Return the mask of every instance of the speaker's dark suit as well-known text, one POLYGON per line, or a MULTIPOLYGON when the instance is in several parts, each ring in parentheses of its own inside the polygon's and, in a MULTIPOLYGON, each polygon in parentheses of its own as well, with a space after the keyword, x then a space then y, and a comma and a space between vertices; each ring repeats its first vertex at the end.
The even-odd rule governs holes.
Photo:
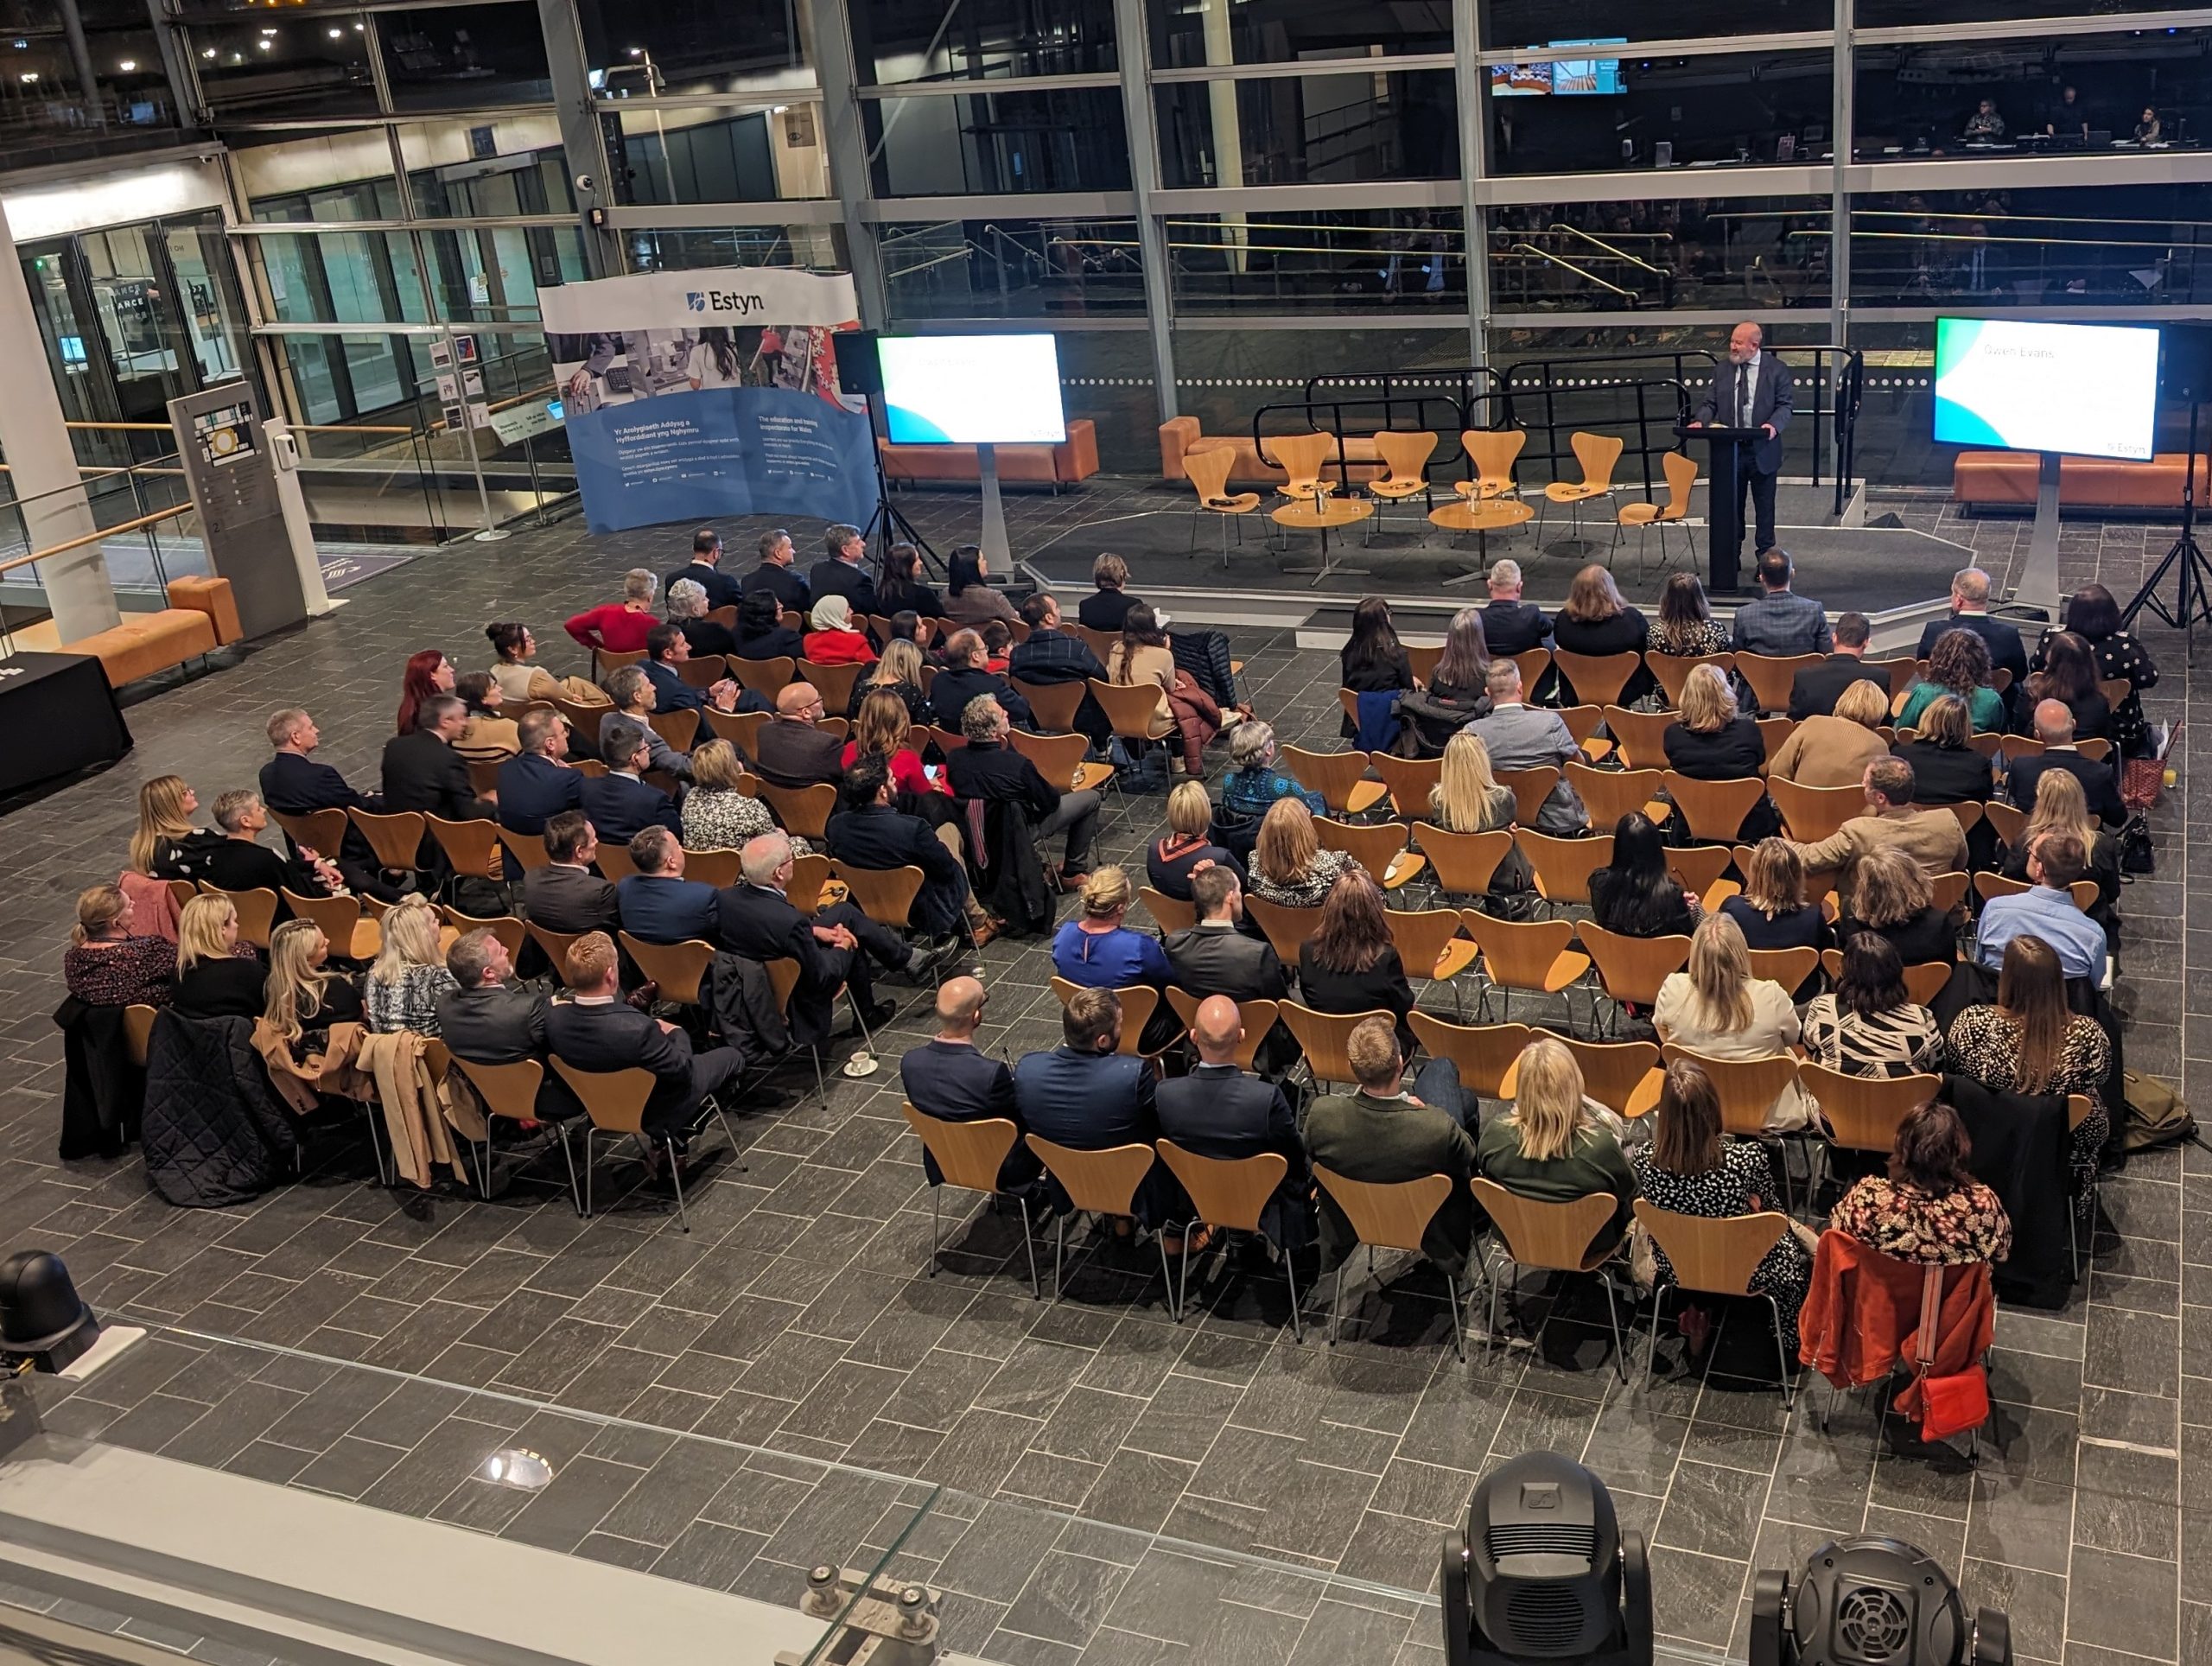
MULTIPOLYGON (((1756 550, 1763 551, 1775 544, 1776 485, 1783 455, 1782 439, 1794 409, 1794 385, 1790 372, 1770 351, 1762 351, 1753 366, 1721 363, 1707 393, 1693 412, 1693 419, 1707 424, 1734 428, 1771 425, 1774 436, 1738 444, 1738 489, 1750 494, 1756 512, 1756 550), (1750 422, 1742 420, 1745 380, 1749 379, 1750 422)), ((1744 525, 1740 500, 1737 507, 1739 550, 1744 525)))

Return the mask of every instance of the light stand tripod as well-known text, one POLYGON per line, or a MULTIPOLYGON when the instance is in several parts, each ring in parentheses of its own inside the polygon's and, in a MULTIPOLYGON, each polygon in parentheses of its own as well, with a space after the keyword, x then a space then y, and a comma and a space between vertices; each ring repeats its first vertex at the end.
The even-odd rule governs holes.
POLYGON ((946 563, 893 501, 876 434, 876 409, 874 396, 862 395, 868 407, 871 431, 870 449, 879 486, 879 502, 862 533, 864 544, 875 548, 878 559, 877 571, 887 571, 888 551, 895 541, 912 544, 923 555, 926 566, 941 576, 950 577, 946 563))
POLYGON ((2193 664, 2195 624, 2212 621, 2212 566, 2194 536, 2200 403, 2194 396, 2190 400, 2189 438, 2183 490, 2181 527, 2177 538, 2121 614, 2121 627, 2129 628, 2139 613, 2147 607, 2168 626, 2186 632, 2188 662, 2193 664), (2156 591, 2178 563, 2178 591, 2171 611, 2156 591))

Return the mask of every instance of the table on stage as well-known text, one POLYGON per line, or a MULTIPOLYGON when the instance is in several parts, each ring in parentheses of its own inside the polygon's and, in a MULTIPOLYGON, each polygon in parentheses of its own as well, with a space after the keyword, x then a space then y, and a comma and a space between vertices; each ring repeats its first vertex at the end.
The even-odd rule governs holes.
POLYGON ((1330 562, 1328 555, 1328 531, 1350 526, 1373 516, 1376 506, 1372 500, 1363 498, 1338 498, 1325 491, 1313 498, 1298 499, 1270 511, 1270 519, 1287 529, 1319 530, 1321 535, 1321 564, 1313 575, 1313 584, 1318 586, 1321 579, 1340 570, 1356 572, 1361 569, 1342 568, 1330 562))
POLYGON ((100 660, 95 657, 54 652, 19 652, 0 661, 0 731, 8 740, 0 748, 0 793, 10 792, 100 763, 114 761, 132 747, 132 741, 100 660))
POLYGON ((1431 509, 1427 517, 1432 525, 1454 532, 1476 532, 1480 565, 1475 570, 1443 582, 1449 586, 1485 576, 1488 569, 1487 533, 1525 524, 1535 518, 1535 511, 1521 498, 1500 495, 1488 498, 1470 497, 1431 509))

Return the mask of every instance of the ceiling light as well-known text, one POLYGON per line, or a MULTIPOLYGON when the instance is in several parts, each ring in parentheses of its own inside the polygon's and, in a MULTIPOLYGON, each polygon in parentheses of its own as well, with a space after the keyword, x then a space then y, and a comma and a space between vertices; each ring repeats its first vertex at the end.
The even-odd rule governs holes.
POLYGON ((265 36, 257 41, 257 46, 264 50, 272 49, 275 43, 273 40, 265 36))
POLYGON ((337 40, 342 39, 344 31, 340 29, 334 28, 327 30, 329 39, 337 40))
POLYGON ((213 60, 217 57, 217 50, 213 48, 203 49, 202 56, 205 60, 213 60))
POLYGON ((118 68, 121 73, 129 73, 136 71, 137 67, 137 60, 127 59, 120 61, 118 68))
POLYGON ((22 73, 19 77, 19 80, 25 84, 32 84, 37 82, 40 78, 39 73, 35 72, 22 73))

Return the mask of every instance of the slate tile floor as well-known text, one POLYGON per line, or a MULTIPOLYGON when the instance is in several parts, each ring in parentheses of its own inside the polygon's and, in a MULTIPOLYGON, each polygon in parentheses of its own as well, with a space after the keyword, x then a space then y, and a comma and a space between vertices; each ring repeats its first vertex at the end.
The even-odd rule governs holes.
MULTIPOLYGON (((791 1071, 744 1110, 745 1172, 722 1167, 696 1192, 689 1238, 613 1167, 614 1207, 587 1224, 563 1208, 543 1166, 492 1202, 382 1192, 352 1154, 241 1211, 178 1212, 149 1196, 137 1163, 56 1165, 51 1153, 60 1078, 54 963, 76 889, 118 864, 140 780, 174 769, 212 795, 253 778, 268 711, 297 701, 317 712, 331 763, 371 779, 404 657, 430 641, 474 664, 478 620, 518 615, 535 622, 554 670, 575 662, 556 620, 604 596, 633 559, 672 565, 675 533, 596 539, 568 525, 434 554, 354 588, 343 610, 130 711, 139 749, 115 770, 15 811, 0 847, 0 1217, 6 1240, 60 1249, 101 1309, 312 1358, 222 1350, 219 1370, 167 1341, 54 1409, 59 1426, 259 1476, 788 1600, 787 1568, 866 1541, 908 1478, 948 1491, 906 1552, 955 1592, 959 1645, 1009 1660, 1314 1659, 1382 1640, 1426 1663, 1433 1621, 1406 1604, 1432 1583, 1439 1534, 1492 1459, 1545 1446, 1590 1461, 1653 1543, 1662 1631, 1683 1646, 1719 1650, 1740 1632, 1750 1568, 1797 1559, 1825 1536, 1873 1529, 1911 1537, 1962 1573, 1970 1599, 2010 1606, 2022 1658, 2071 1663, 2201 1658, 2212 1634, 2212 1272, 2204 1154, 2158 1153, 2107 1186, 2096 1266, 2063 1311, 2000 1315, 1994 1427, 1979 1466, 1878 1440, 1868 1410, 1847 1402, 1825 1432, 1808 1403, 1786 1422, 1773 1394, 1673 1379, 1624 1394, 1586 1323, 1563 1319, 1544 1345, 1453 1359, 1436 1286, 1386 1266, 1336 1350, 1289 1338, 1274 1281, 1229 1280, 1173 1326, 1143 1253, 1082 1258, 1058 1306, 1031 1301, 1012 1219, 976 1218, 929 1279, 930 1214, 891 1074, 831 1081, 826 1106, 791 1071), (485 1442, 524 1425, 573 1459, 556 1490, 518 1509, 465 1481, 485 1442), (819 1467, 817 1550, 781 1564, 774 1490, 731 1479, 779 1462, 873 1471, 881 1494, 819 1467)), ((2130 887, 2120 998, 2131 1014, 2130 1064, 2190 1084, 2212 1049, 2200 996, 2212 974, 2212 917, 2191 887, 2192 843, 2212 822, 2184 740, 2182 787, 2159 811, 2160 871, 2130 887)), ((1237 636, 1254 702, 1290 740, 1333 744, 1333 660, 1255 633, 1237 636)), ((986 1042, 1014 1055, 1057 1037, 1043 948, 1005 944, 984 955, 995 997, 986 1042)), ((2095 574, 2126 595, 2171 537, 2165 527, 2068 525, 2061 556, 2069 585, 2095 574)), ((2024 545, 2025 528, 1904 504, 1904 517, 1974 544, 2001 574, 2024 545)), ((2166 671, 2155 715, 2196 715, 2178 638, 2146 638, 2166 671)), ((1080 497, 1014 503, 1016 546, 1083 518, 1080 497)), ((948 496, 914 507, 933 537, 968 512, 948 496)), ((1158 807, 1143 802, 1109 849, 1135 851, 1158 807)), ((1554 547, 1531 592, 1557 591, 1575 553, 1554 547)), ((926 1033, 913 995, 885 1052, 926 1033)))

